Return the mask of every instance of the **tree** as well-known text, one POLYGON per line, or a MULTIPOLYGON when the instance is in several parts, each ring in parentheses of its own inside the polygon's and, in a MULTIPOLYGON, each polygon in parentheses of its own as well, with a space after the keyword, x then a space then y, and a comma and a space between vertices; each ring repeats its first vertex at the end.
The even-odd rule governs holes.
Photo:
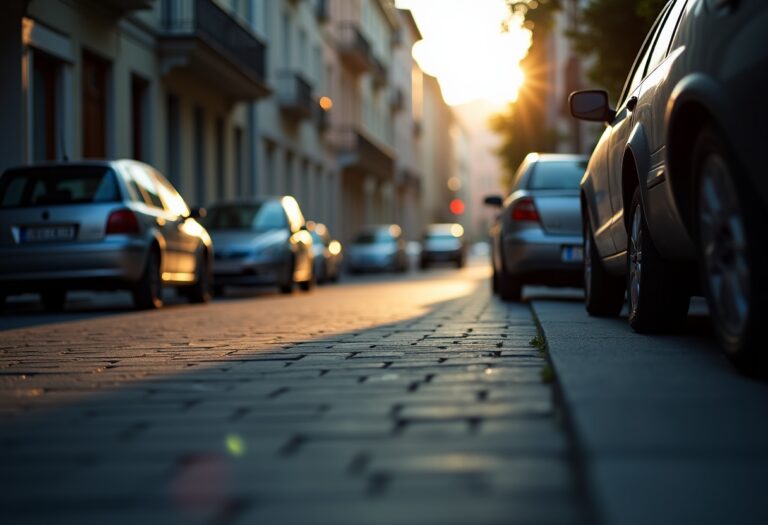
POLYGON ((586 57, 593 56, 595 60, 588 72, 589 79, 598 85, 607 89, 613 97, 618 97, 631 68, 633 61, 653 23, 667 0, 591 0, 580 10, 577 28, 569 33, 577 52, 586 57))
POLYGON ((546 42, 553 25, 553 15, 560 7, 560 0, 522 0, 509 3, 512 16, 522 16, 525 20, 524 25, 532 31, 532 43, 526 58, 522 60, 520 65, 525 75, 525 82, 521 87, 516 101, 509 104, 505 110, 491 117, 490 128, 501 137, 501 143, 496 153, 500 157, 504 170, 501 184, 508 187, 511 183, 511 178, 518 166, 530 151, 551 151, 556 147, 558 139, 557 132, 548 126, 546 117, 548 92, 551 88, 548 82, 549 66, 546 56, 546 42))

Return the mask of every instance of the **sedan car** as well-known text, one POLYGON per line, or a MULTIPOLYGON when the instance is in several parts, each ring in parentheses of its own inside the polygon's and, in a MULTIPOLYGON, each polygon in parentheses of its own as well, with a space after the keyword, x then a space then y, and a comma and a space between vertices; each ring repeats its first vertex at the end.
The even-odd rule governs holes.
POLYGON ((738 364, 768 363, 759 325, 768 317, 768 232, 766 225, 768 194, 764 153, 768 132, 763 93, 768 82, 768 1, 672 0, 666 5, 640 49, 616 108, 609 107, 607 92, 594 90, 571 94, 571 112, 579 119, 605 122, 607 126, 592 156, 580 190, 584 220, 586 308, 593 315, 618 315, 627 294, 630 326, 641 333, 674 330, 686 320, 690 295, 705 289, 715 329, 723 348, 738 364))
POLYGON ((167 285, 176 287, 193 302, 209 301, 212 242, 207 232, 197 221, 203 210, 191 211, 170 183, 151 166, 131 160, 48 163, 9 169, 0 178, 0 296, 33 292, 40 293, 44 309, 61 310, 65 305, 67 291, 78 289, 96 290, 127 289, 132 291, 135 307, 143 309, 159 308, 163 305, 162 288, 167 285))
POLYGON ((213 269, 217 294, 222 294, 226 285, 277 285, 282 292, 287 294, 293 291, 294 284, 298 283, 302 290, 309 291, 314 283, 312 237, 308 231, 298 203, 292 196, 222 202, 212 206, 204 220, 216 248, 213 269))
POLYGON ((419 266, 422 270, 428 268, 430 264, 444 262, 449 262, 454 264, 460 268, 464 266, 466 255, 466 246, 464 240, 464 228, 459 224, 433 224, 428 226, 421 245, 419 266))
POLYGON ((407 259, 405 251, 405 242, 403 238, 401 228, 395 224, 375 225, 364 227, 356 236, 347 250, 347 266, 350 272, 354 273, 368 270, 405 272, 407 268, 407 259))
POLYGON ((308 228, 313 238, 314 270, 317 282, 337 282, 340 276, 343 258, 342 250, 342 246, 339 241, 332 238, 328 229, 323 223, 308 223, 308 228))
POLYGON ((587 164, 587 156, 576 155, 531 153, 525 159, 515 174, 509 196, 505 200, 498 196, 486 197, 486 204, 502 208, 490 232, 493 273, 492 282, 493 290, 506 300, 520 301, 523 284, 541 284, 553 286, 572 286, 581 282, 582 262, 582 238, 579 199, 579 184, 587 164))

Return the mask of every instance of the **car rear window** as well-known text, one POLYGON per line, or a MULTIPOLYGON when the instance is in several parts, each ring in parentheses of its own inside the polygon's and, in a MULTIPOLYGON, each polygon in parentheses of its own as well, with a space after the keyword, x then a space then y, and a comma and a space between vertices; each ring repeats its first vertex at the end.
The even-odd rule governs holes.
POLYGON ((43 167, 39 168, 6 171, 0 179, 0 208, 21 207, 48 206, 119 201, 120 193, 113 170, 107 167, 43 167))
POLYGON ((216 206, 211 209, 204 220, 204 225, 208 228, 214 230, 244 230, 263 231, 288 227, 286 216, 280 203, 272 201, 267 201, 262 203, 216 206))
POLYGON ((534 190, 553 189, 578 189, 581 180, 585 172, 587 165, 587 160, 579 160, 575 161, 541 161, 536 163, 528 183, 528 189, 534 190))
POLYGON ((373 244, 390 243, 395 241, 395 239, 386 229, 381 231, 371 232, 364 232, 359 234, 354 240, 354 244, 373 244))

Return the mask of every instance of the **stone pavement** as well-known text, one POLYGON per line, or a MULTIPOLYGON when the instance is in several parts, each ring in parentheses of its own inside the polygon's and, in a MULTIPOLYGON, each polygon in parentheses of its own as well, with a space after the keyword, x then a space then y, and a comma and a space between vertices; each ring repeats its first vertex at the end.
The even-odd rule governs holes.
POLYGON ((554 400, 552 386, 541 381, 546 361, 528 342, 537 334, 531 313, 526 305, 506 305, 489 297, 485 272, 469 269, 433 278, 346 285, 297 296, 248 298, 198 307, 180 306, 159 312, 135 313, 0 333, 0 524, 35 523, 389 524, 594 523, 575 463, 575 453, 554 400))

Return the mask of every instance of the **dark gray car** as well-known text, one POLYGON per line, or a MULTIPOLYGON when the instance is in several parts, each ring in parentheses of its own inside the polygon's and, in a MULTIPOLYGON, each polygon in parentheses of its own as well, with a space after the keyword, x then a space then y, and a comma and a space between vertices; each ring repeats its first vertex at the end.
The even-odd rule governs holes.
POLYGON ((65 304, 67 291, 77 289, 130 289, 138 308, 157 308, 162 306, 162 286, 176 286, 194 302, 209 301, 212 244, 207 232, 195 219, 201 212, 192 212, 170 183, 151 166, 131 160, 49 163, 9 169, 0 177, 0 296, 31 292, 39 293, 46 310, 60 310, 65 304))
POLYGON ((506 199, 496 196, 486 197, 486 204, 502 208, 490 231, 493 273, 492 282, 493 290, 506 300, 520 300, 523 284, 540 284, 552 286, 572 286, 580 283, 582 259, 582 231, 579 202, 579 184, 586 168, 587 156, 577 155, 532 153, 527 156, 515 174, 509 194, 506 199))
POLYGON ((699 274, 708 299, 716 331, 726 352, 743 365, 768 358, 760 338, 761 324, 768 316, 768 233, 765 228, 768 205, 768 181, 765 176, 765 146, 768 139, 768 123, 764 94, 768 79, 768 3, 763 0, 672 0, 666 5, 642 47, 615 110, 608 105, 608 94, 602 91, 577 92, 570 97, 571 111, 576 117, 608 124, 593 154, 582 187, 582 204, 585 223, 585 277, 587 310, 594 315, 616 315, 621 308, 627 291, 630 325, 639 332, 650 332, 677 329, 686 319, 690 295, 699 291, 699 274))

